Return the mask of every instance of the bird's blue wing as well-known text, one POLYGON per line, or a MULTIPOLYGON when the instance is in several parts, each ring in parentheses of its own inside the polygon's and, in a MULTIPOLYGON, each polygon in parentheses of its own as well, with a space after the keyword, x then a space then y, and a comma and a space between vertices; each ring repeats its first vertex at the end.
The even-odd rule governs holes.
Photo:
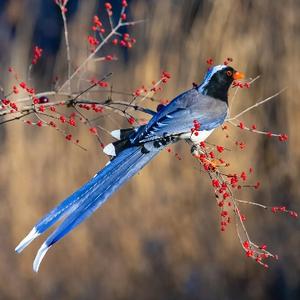
POLYGON ((136 133, 132 139, 132 142, 138 141, 143 143, 148 141, 153 140, 170 135, 175 135, 188 132, 193 128, 193 121, 196 120, 200 123, 200 130, 211 130, 221 125, 224 121, 226 117, 228 107, 226 103, 222 101, 201 94, 196 89, 192 89, 176 97, 173 101, 158 112, 149 122, 149 123, 136 133))

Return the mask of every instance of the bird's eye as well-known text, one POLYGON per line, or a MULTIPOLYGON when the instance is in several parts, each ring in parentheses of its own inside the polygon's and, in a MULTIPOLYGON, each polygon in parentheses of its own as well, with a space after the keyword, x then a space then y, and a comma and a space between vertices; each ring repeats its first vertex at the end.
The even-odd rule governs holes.
POLYGON ((231 77, 232 75, 232 71, 227 70, 229 71, 226 72, 227 76, 231 77))

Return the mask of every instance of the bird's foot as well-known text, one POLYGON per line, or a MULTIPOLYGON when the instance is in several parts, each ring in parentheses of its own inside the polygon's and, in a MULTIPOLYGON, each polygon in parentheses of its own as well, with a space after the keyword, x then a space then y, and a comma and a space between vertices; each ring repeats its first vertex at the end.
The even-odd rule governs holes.
POLYGON ((197 157, 201 154, 204 153, 200 146, 197 144, 193 144, 191 148, 191 154, 196 157, 197 157))

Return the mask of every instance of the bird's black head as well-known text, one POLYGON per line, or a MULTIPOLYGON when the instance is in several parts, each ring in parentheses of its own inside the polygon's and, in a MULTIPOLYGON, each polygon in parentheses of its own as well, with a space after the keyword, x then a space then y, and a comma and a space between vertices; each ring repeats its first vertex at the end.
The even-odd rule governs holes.
POLYGON ((223 65, 219 65, 211 68, 207 73, 202 84, 198 87, 198 91, 205 95, 227 102, 228 98, 228 90, 233 81, 234 80, 241 79, 245 76, 243 74, 235 70, 230 66, 223 65))

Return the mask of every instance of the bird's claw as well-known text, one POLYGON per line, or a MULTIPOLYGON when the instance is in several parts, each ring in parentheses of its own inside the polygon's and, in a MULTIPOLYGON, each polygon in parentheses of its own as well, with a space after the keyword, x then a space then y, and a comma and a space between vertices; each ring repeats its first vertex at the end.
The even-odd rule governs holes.
POLYGON ((193 144, 191 148, 191 153, 192 155, 197 157, 198 156, 202 153, 204 152, 202 150, 201 152, 201 147, 197 144, 193 144))

